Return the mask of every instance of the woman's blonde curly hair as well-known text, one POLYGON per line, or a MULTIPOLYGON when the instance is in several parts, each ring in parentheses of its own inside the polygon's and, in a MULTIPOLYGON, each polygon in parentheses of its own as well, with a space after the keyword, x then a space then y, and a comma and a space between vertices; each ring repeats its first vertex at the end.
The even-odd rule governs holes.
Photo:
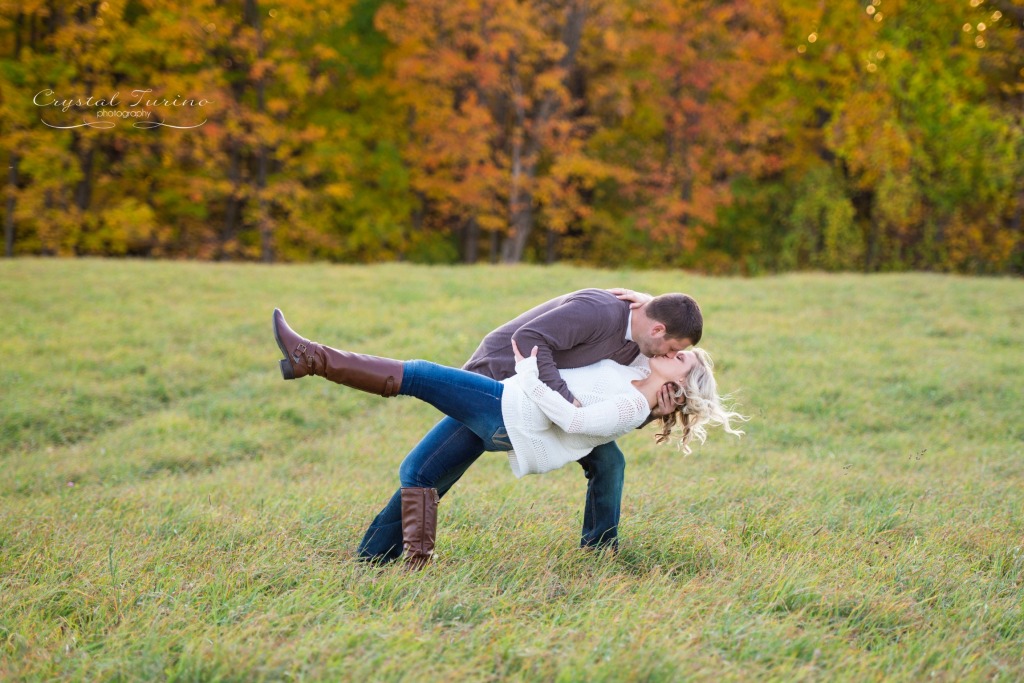
POLYGON ((673 428, 680 422, 683 430, 677 445, 687 454, 692 452, 689 446, 690 441, 695 438, 703 444, 707 436, 706 426, 722 426, 726 432, 739 436, 745 432, 733 428, 731 420, 745 421, 749 419, 722 403, 730 397, 720 397, 717 392, 717 385, 712 371, 714 366, 711 356, 702 348, 693 348, 697 361, 688 374, 684 385, 670 383, 677 408, 671 413, 660 418, 662 422, 662 430, 655 437, 658 444, 668 441, 673 428))

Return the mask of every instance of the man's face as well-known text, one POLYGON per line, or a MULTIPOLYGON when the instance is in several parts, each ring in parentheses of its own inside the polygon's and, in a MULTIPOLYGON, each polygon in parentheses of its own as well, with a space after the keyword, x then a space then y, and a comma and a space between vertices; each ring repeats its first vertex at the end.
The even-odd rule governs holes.
POLYGON ((675 354, 692 346, 691 341, 687 338, 678 339, 665 337, 663 324, 655 324, 648 334, 640 335, 636 341, 642 354, 648 357, 662 356, 675 354))

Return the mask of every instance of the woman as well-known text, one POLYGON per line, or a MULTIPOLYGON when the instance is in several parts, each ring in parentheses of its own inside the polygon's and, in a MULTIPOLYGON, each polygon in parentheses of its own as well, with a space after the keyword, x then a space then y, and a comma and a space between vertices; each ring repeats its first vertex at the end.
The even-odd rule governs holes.
MULTIPOLYGON (((482 375, 421 360, 402 361, 341 351, 305 339, 289 328, 279 308, 274 311, 274 336, 285 358, 279 364, 285 380, 314 374, 347 386, 384 396, 407 395, 423 400, 463 424, 483 440, 487 450, 507 452, 513 473, 518 477, 555 470, 586 455, 595 447, 629 432, 643 424, 658 401, 658 393, 665 384, 672 385, 677 409, 662 419, 662 430, 657 436, 658 444, 666 441, 677 422, 682 424, 679 446, 688 453, 691 439, 706 440, 706 425, 720 425, 731 434, 742 434, 731 426, 730 419, 746 419, 722 405, 713 375, 711 357, 700 348, 648 359, 641 355, 630 367, 606 360, 581 368, 560 370, 561 376, 581 405, 575 406, 539 380, 535 346, 528 358, 523 356, 513 340, 511 350, 516 360, 516 374, 502 383, 482 375)), ((433 550, 433 533, 417 548, 410 548, 409 538, 425 536, 420 529, 406 535, 406 553, 412 564, 422 566, 433 550)), ((415 517, 416 500, 409 501, 410 525, 415 517)), ((403 527, 407 525, 406 500, 403 494, 403 527)))

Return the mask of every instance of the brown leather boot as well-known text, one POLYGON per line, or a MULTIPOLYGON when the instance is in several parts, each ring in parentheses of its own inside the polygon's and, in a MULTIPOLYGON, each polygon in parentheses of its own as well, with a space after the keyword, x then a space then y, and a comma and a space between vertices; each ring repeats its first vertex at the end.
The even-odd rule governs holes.
POLYGON ((295 379, 310 375, 320 375, 331 381, 364 391, 387 397, 395 396, 400 389, 403 375, 403 363, 397 360, 353 353, 332 348, 301 337, 288 326, 280 309, 274 309, 273 320, 275 339, 285 358, 280 361, 280 369, 285 380, 295 379))
POLYGON ((439 498, 436 488, 402 487, 401 492, 403 542, 407 567, 411 569, 422 569, 430 560, 433 553, 436 535, 437 509, 439 498))

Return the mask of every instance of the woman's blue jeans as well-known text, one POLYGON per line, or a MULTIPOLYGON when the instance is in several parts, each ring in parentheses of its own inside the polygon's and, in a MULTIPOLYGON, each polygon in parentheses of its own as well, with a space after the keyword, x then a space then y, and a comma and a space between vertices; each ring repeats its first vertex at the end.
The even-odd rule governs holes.
MULTIPOLYGON (((484 451, 507 451, 512 449, 504 424, 501 409, 501 398, 504 385, 493 379, 471 372, 417 360, 405 362, 400 395, 413 396, 431 404, 446 415, 405 458, 399 470, 400 486, 436 488, 442 498, 484 451)), ((598 447, 579 461, 588 479, 588 487, 581 542, 583 546, 616 545, 625 460, 616 444, 612 442, 598 447)), ((402 555, 401 492, 399 488, 367 530, 358 550, 360 559, 383 561, 395 560, 402 555)))
MULTIPOLYGON (((496 380, 471 372, 420 360, 414 360, 403 363, 403 375, 399 395, 413 396, 432 405, 446 415, 462 424, 481 440, 484 451, 508 451, 512 449, 503 420, 501 404, 504 385, 496 380)), ((406 483, 407 479, 421 478, 432 481, 442 476, 447 467, 442 463, 426 462, 417 466, 418 474, 409 477, 401 476, 404 486, 422 486, 416 483, 406 483)))

